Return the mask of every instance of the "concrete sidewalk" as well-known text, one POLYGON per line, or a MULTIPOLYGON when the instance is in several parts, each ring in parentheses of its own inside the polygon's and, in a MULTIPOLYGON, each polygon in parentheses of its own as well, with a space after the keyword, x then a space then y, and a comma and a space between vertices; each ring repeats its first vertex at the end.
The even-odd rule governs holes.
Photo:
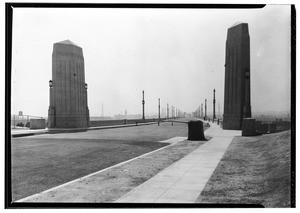
POLYGON ((217 124, 210 123, 211 127, 205 132, 205 135, 213 137, 212 139, 188 155, 156 175, 116 201, 116 202, 135 203, 194 203, 200 194, 225 152, 234 137, 241 135, 241 131, 229 130, 222 130, 217 124))

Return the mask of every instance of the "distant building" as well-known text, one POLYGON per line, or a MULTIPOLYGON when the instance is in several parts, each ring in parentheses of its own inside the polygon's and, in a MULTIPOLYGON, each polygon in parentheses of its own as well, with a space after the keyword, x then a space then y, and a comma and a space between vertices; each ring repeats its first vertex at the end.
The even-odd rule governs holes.
POLYGON ((67 40, 53 44, 52 65, 52 80, 49 81, 50 91, 50 104, 48 112, 48 128, 83 128, 89 126, 89 110, 87 104, 87 85, 85 82, 84 61, 82 48, 68 40, 67 40))

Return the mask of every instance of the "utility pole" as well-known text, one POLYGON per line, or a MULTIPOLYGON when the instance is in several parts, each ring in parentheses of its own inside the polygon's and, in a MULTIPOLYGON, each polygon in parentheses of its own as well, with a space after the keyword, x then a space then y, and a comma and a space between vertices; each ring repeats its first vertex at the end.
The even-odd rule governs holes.
POLYGON ((145 120, 145 114, 144 107, 145 103, 144 96, 144 89, 142 92, 143 96, 142 105, 142 119, 145 120))
POLYGON ((215 112, 215 102, 216 104, 215 96, 215 92, 216 92, 214 88, 213 93, 213 119, 217 118, 216 117, 215 112))

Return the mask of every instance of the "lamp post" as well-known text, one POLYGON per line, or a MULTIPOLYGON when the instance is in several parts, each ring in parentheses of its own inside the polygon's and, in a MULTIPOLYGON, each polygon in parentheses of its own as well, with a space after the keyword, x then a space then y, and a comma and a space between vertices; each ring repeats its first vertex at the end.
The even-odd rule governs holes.
POLYGON ((54 103, 53 96, 53 81, 51 80, 49 80, 49 101, 50 105, 49 103, 48 119, 48 127, 50 127, 54 126, 55 115, 54 114, 54 105, 53 101, 54 103))
POLYGON ((206 121, 207 113, 207 99, 205 99, 205 119, 206 121))
POLYGON ((160 122, 160 98, 158 98, 158 126, 160 122))
POLYGON ((49 103, 50 101, 50 107, 52 104, 52 95, 53 81, 51 80, 49 80, 49 91, 50 95, 49 100, 50 98, 49 103))
POLYGON ((86 95, 86 103, 88 103, 88 96, 87 95, 88 85, 89 84, 85 83, 85 87, 86 95))
POLYGON ((216 104, 215 96, 215 92, 216 92, 214 88, 213 93, 213 119, 215 119, 216 118, 215 113, 215 102, 216 104))
POLYGON ((86 123, 88 128, 90 125, 89 108, 88 110, 88 85, 89 84, 85 83, 85 88, 86 96, 85 94, 86 98, 86 102, 85 100, 86 106, 86 110, 85 108, 86 112, 86 123))
POLYGON ((145 120, 145 116, 144 107, 145 103, 144 96, 144 89, 142 92, 143 97, 142 104, 142 119, 145 120))

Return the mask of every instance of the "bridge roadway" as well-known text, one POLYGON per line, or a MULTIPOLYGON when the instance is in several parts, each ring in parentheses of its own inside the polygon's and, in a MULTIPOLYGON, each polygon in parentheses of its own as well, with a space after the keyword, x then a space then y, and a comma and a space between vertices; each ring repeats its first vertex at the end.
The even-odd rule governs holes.
MULTIPOLYGON (((206 184, 234 137, 241 135, 241 131, 222 130, 218 125, 211 123, 211 127, 204 134, 213 138, 212 139, 180 160, 176 162, 123 196, 115 201, 117 202, 122 203, 194 203, 206 184)), ((66 185, 59 186, 20 200, 17 202, 47 202, 55 194, 59 194, 63 191, 69 191, 66 189, 72 189, 72 192, 69 197, 66 193, 58 202, 72 202, 72 194, 88 194, 83 192, 92 188, 97 188, 97 186, 89 186, 86 188, 80 184, 83 180, 88 181, 97 178, 96 174, 92 174, 78 180, 74 180, 66 185), (80 191, 74 192, 75 189, 80 191)), ((85 196, 84 202, 92 202, 85 196)))
MULTIPOLYGON (((95 130, 108 129, 119 128, 128 127, 139 126, 155 124, 158 122, 156 121, 151 121, 156 119, 147 119, 144 123, 142 119, 137 120, 137 119, 133 120, 127 120, 131 121, 126 124, 117 124, 105 125, 106 122, 107 124, 107 121, 103 120, 104 124, 104 125, 100 123, 102 121, 99 121, 100 126, 92 126, 88 128, 65 128, 67 129, 61 128, 55 128, 47 129, 49 128, 41 129, 37 129, 21 128, 23 127, 17 128, 12 128, 11 130, 11 134, 12 138, 19 137, 31 136, 36 135, 52 133, 64 133, 73 132, 86 131, 95 130)), ((192 119, 184 118, 181 118, 177 119, 168 119, 170 120, 162 119, 161 123, 163 120, 167 121, 186 122, 192 119)), ((114 121, 123 122, 123 120, 108 120, 110 121, 114 121)))

